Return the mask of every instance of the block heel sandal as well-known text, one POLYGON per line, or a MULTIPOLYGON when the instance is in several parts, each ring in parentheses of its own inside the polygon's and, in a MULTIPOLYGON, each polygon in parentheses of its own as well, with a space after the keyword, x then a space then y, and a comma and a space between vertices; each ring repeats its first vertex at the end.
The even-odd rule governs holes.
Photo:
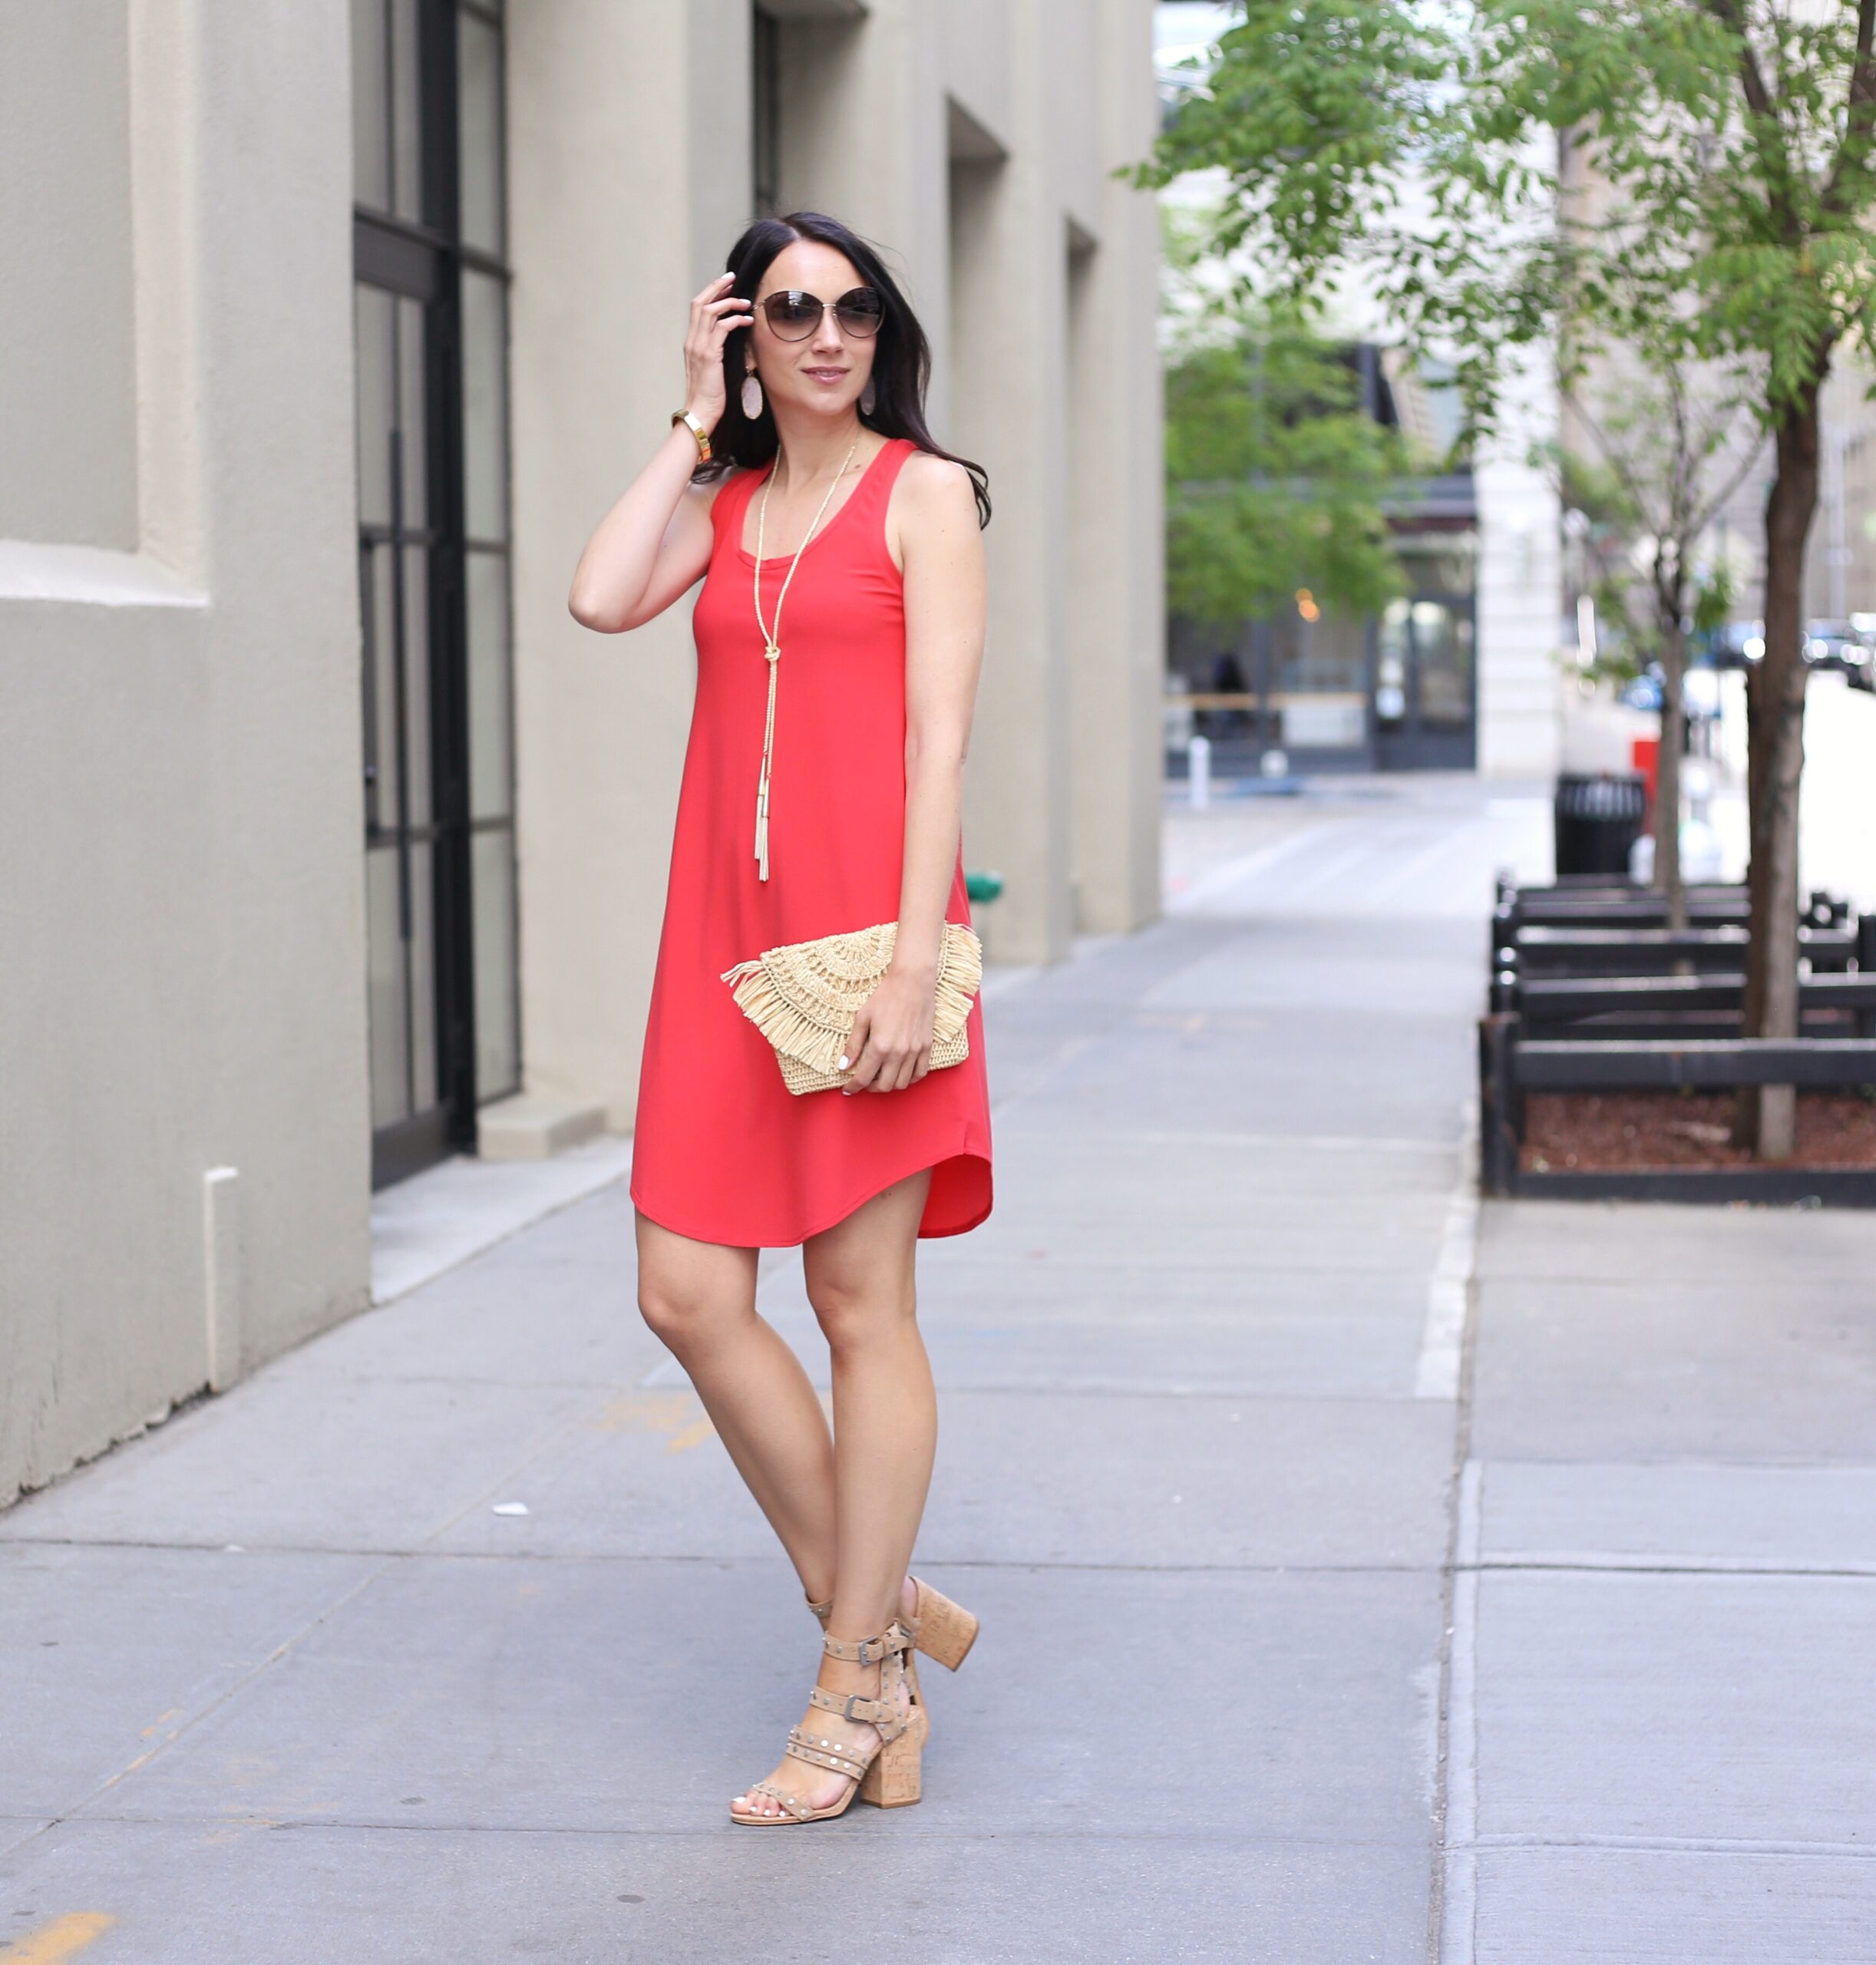
POLYGON ((800 1725, 791 1727, 786 1755, 847 1776, 850 1784, 836 1803, 817 1808, 768 1779, 753 1783, 744 1793, 766 1795, 780 1803, 783 1812, 774 1815, 742 1814, 732 1805, 731 1818, 741 1826, 791 1825, 835 1817, 844 1813, 855 1797, 882 1808, 910 1805, 921 1799, 921 1753, 926 1729, 923 1707, 916 1702, 902 1711, 897 1697, 910 1640, 897 1620, 884 1633, 860 1640, 843 1640, 824 1633, 823 1648, 827 1655, 854 1662, 880 1662, 880 1697, 837 1694, 816 1685, 809 1693, 810 1705, 875 1726, 881 1737, 870 1747, 811 1734, 800 1725))

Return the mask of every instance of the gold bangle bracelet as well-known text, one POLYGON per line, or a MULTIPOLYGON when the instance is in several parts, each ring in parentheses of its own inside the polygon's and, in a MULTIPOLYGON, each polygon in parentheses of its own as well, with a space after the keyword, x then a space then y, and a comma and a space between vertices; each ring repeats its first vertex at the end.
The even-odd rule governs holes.
POLYGON ((697 418, 686 408, 672 414, 671 422, 674 425, 682 421, 689 427, 695 440, 699 454, 699 462, 708 461, 712 454, 708 431, 697 418))

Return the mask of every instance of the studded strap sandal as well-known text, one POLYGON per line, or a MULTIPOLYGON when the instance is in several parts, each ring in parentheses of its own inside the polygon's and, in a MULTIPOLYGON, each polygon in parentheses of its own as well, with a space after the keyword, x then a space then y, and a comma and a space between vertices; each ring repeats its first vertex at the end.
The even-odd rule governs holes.
POLYGON ((835 1817, 844 1812, 855 1797, 883 1808, 912 1805, 921 1799, 921 1752, 926 1729, 922 1703, 901 1709, 897 1695, 911 1641, 897 1620, 879 1636, 847 1641, 824 1633, 823 1650, 831 1657, 881 1665, 879 1697, 837 1694, 816 1684, 808 1696, 811 1706, 875 1726, 880 1737, 870 1747, 812 1733, 800 1724, 791 1728, 786 1755, 846 1776, 850 1783, 834 1804, 817 1808, 771 1780, 758 1781, 744 1792, 767 1795, 781 1805, 779 1815, 744 1814, 731 1807, 732 1820, 742 1825, 792 1825, 835 1817))
MULTIPOLYGON (((907 1633, 909 1640, 903 1661, 907 1682, 914 1702, 923 1707, 922 1689, 919 1683, 914 1655, 918 1637, 918 1618, 907 1618, 902 1614, 897 1620, 907 1633)), ((808 1607, 825 1630, 831 1617, 834 1600, 816 1601, 808 1598, 808 1607)))

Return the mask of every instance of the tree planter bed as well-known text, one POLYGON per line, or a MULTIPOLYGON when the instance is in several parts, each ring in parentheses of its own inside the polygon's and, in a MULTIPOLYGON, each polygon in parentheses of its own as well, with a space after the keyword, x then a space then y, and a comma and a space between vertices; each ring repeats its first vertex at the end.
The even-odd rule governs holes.
MULTIPOLYGON (((1616 1173, 1753 1170, 1755 1164, 1749 1149, 1732 1144, 1733 1099, 1729 1092, 1683 1091, 1531 1092, 1527 1098, 1519 1171, 1528 1173, 1616 1173)), ((1798 1096, 1794 1169, 1876 1170, 1876 1101, 1854 1092, 1807 1091, 1798 1096)))
POLYGON ((1876 1084, 1876 1039, 1868 1038, 1602 1039, 1534 1038, 1517 1012, 1496 1012, 1481 1020, 1479 1032, 1482 1186, 1487 1193, 1528 1197, 1766 1202, 1876 1207, 1876 1107, 1858 1095, 1876 1084), (1835 1164, 1753 1162, 1712 1134, 1729 1098, 1689 1109, 1682 1089, 1711 1095, 1765 1084, 1792 1084, 1805 1091, 1835 1095, 1808 1105, 1799 1143, 1835 1164), (1577 1158, 1630 1164, 1557 1166, 1551 1150, 1577 1158), (1533 1137, 1533 1104, 1544 1095, 1552 1101, 1537 1108, 1544 1133, 1533 1137), (1643 1165, 1652 1141, 1664 1164, 1643 1165))
POLYGON ((1798 1036, 1791 1040, 1749 1039, 1740 1034, 1747 939, 1743 887, 1691 887, 1687 929, 1669 931, 1660 896, 1623 881, 1587 877, 1523 890, 1501 877, 1491 928, 1490 1012, 1479 1025, 1482 1187, 1486 1193, 1532 1197, 1876 1207, 1876 914, 1858 919, 1845 901, 1813 892, 1799 919, 1798 1036), (1791 1161, 1763 1163, 1731 1142, 1735 1091, 1743 1085, 1796 1085, 1798 1134, 1791 1161))

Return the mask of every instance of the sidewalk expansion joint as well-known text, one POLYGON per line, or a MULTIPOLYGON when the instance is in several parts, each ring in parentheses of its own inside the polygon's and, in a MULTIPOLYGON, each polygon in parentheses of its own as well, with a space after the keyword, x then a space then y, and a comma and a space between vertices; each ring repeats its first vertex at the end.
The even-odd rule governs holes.
POLYGON ((1550 1557, 1510 1554, 1486 1556, 1460 1567, 1483 1574, 1494 1572, 1625 1574, 1665 1576, 1838 1578, 1854 1580, 1876 1580, 1876 1563, 1812 1565, 1765 1560, 1588 1554, 1550 1557))
POLYGON ((1876 1858, 1876 1844, 1721 1838, 1680 1838, 1656 1835, 1505 1834, 1479 1836, 1463 1848, 1472 1853, 1544 1852, 1560 1850, 1673 1854, 1784 1856, 1816 1858, 1876 1858))
MULTIPOLYGON (((431 1562, 491 1563, 494 1562, 668 1564, 722 1567, 740 1565, 773 1566, 778 1558, 762 1554, 536 1549, 518 1546, 502 1549, 441 1549, 426 1546, 358 1547, 333 1544, 244 1542, 241 1554, 349 1558, 392 1563, 431 1562)), ((1446 1570, 1442 1561, 1280 1562, 1261 1560, 1176 1563, 1079 1562, 1050 1558, 923 1555, 920 1568, 1102 1574, 1436 1574, 1446 1570)), ((10 1547, 140 1550, 228 1556, 226 1544, 18 1536, 0 1541, 0 1552, 10 1547)))
MULTIPOLYGON (((406 1819, 313 1817, 287 1819, 254 1815, 220 1815, 180 1811, 160 1815, 88 1813, 78 1818, 83 1824, 105 1823, 129 1828, 262 1828, 270 1832, 487 1835, 644 1840, 727 1837, 735 1826, 712 1814, 691 1825, 662 1826, 489 1821, 485 1819, 418 1821, 406 1819)), ((1401 1838, 1324 1835, 1224 1834, 1177 1825, 1168 1828, 1061 1829, 1038 1825, 986 1830, 920 1828, 913 1833, 919 1845, 938 1843, 999 1844, 1022 1840, 1060 1843, 1177 1844, 1183 1848, 1396 1851, 1402 1848, 1401 1838)), ((898 1825, 856 1815, 841 1834, 904 1847, 898 1825)))

